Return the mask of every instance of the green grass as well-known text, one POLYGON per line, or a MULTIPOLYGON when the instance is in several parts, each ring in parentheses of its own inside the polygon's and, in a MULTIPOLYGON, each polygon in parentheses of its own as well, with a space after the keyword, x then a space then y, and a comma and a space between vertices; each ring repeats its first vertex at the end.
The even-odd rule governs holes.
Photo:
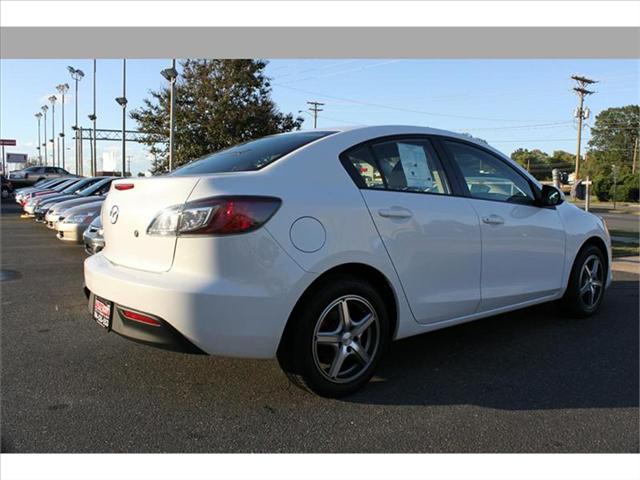
POLYGON ((640 239, 640 234, 636 232, 627 231, 619 230, 610 230, 609 232, 611 236, 615 236, 622 237, 640 239))
POLYGON ((614 242, 612 245, 612 257, 636 256, 640 255, 640 245, 626 244, 614 242))

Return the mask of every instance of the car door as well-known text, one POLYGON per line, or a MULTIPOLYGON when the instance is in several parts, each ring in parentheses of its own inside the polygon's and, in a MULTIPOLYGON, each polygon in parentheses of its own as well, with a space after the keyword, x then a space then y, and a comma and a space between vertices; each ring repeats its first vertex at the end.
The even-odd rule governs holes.
POLYGON ((482 300, 479 311, 488 311, 554 295, 562 288, 562 282, 565 248, 565 232, 558 213, 555 207, 542 207, 537 204, 535 189, 531 182, 506 160, 487 150, 463 141, 443 140, 444 146, 463 179, 471 204, 481 220, 482 244, 482 300))
POLYGON ((453 189, 445 171, 429 139, 425 137, 403 137, 382 139, 355 147, 341 156, 343 162, 360 188, 366 205, 395 268, 416 321, 420 323, 432 323, 469 315, 475 312, 480 302, 481 245, 479 219, 466 198, 453 196, 453 189))

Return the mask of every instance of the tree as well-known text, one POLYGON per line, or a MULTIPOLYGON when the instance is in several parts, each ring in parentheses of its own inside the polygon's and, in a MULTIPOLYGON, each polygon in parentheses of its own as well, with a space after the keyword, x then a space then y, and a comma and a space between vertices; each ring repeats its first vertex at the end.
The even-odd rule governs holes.
POLYGON ((511 158, 533 174, 537 179, 545 179, 547 169, 546 165, 548 162, 548 155, 544 152, 538 149, 531 150, 520 148, 511 154, 511 158))
POLYGON ((591 138, 589 142, 588 158, 586 165, 587 171, 592 177, 611 174, 611 165, 617 165, 620 173, 624 174, 631 170, 633 155, 634 143, 640 132, 640 105, 629 105, 624 107, 611 108, 604 110, 596 116, 595 123, 591 130, 591 138))
POLYGON ((615 164, 617 169, 618 185, 616 189, 616 200, 637 201, 638 193, 638 176, 631 175, 634 143, 640 132, 640 105, 630 105, 623 107, 608 108, 597 115, 592 129, 587 160, 585 164, 585 170, 594 183, 594 191, 600 200, 611 200, 613 189, 613 179, 612 168, 615 164))
MULTIPOLYGON (((239 143, 271 134, 300 129, 303 118, 281 113, 271 98, 271 85, 264 72, 267 62, 260 60, 215 60, 197 59, 181 61, 182 71, 175 88, 175 149, 174 168, 194 159, 239 143)), ((138 129, 145 134, 145 143, 154 159, 151 169, 153 173, 163 172, 168 169, 169 105, 169 88, 163 88, 158 91, 150 91, 150 98, 145 99, 142 107, 131 112, 131 116, 138 124, 138 129)))

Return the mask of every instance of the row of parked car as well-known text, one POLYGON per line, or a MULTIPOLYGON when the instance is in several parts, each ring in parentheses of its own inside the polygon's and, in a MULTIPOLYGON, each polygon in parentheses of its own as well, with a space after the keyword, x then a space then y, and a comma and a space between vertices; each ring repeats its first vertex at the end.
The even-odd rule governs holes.
POLYGON ((89 177, 64 176, 56 178, 39 180, 33 186, 16 189, 14 193, 16 202, 23 207, 23 217, 33 218, 55 232, 58 239, 62 241, 79 244, 83 244, 86 252, 91 255, 98 252, 104 248, 104 240, 102 236, 102 228, 100 216, 102 205, 109 190, 112 181, 119 177, 105 176, 89 177))

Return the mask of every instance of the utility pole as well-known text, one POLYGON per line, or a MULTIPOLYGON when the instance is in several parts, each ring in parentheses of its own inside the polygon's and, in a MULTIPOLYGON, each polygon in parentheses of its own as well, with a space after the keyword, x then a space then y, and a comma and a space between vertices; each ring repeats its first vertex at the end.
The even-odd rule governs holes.
POLYGON ((579 178, 581 144, 582 128, 582 124, 584 119, 588 118, 588 109, 584 110, 584 97, 593 94, 594 92, 587 89, 586 87, 597 82, 594 80, 578 75, 574 75, 570 78, 577 82, 577 86, 572 89, 579 95, 579 105, 574 116, 578 118, 578 126, 577 147, 575 167, 575 181, 577 182, 579 178))
POLYGON ((319 112, 323 111, 323 109, 317 107, 323 106, 326 104, 315 101, 307 101, 306 103, 311 106, 308 108, 313 115, 314 121, 313 129, 317 128, 317 120, 318 112, 319 112))
POLYGON ((48 161, 47 144, 48 144, 47 135, 47 123, 46 114, 48 110, 48 107, 49 106, 45 105, 41 107, 44 117, 44 140, 43 144, 44 148, 44 165, 46 166, 48 161))
MULTIPOLYGON (((65 95, 69 89, 69 85, 65 83, 66 84, 60 84, 56 87, 61 96, 61 106, 62 120, 61 131, 59 135, 62 140, 62 168, 66 170, 65 149, 65 118, 64 113, 65 95)), ((58 159, 60 162, 60 154, 58 154, 58 159)))
POLYGON ((80 142, 78 135, 78 83, 84 76, 84 72, 71 66, 68 66, 67 69, 70 73, 71 77, 75 82, 75 121, 73 129, 76 133, 75 159, 76 161, 76 174, 82 175, 81 167, 82 161, 79 156, 80 142))
POLYGON ((613 180, 613 209, 617 208, 616 207, 616 199, 617 183, 617 179, 618 167, 615 163, 611 165, 613 180))
POLYGON ((56 166, 56 146, 54 140, 56 136, 55 133, 55 103, 57 99, 56 95, 52 95, 47 99, 51 102, 52 114, 51 113, 52 121, 52 131, 51 133, 52 137, 51 141, 52 153, 52 166, 56 166))
POLYGON ((35 115, 36 119, 37 117, 38 127, 38 145, 37 149, 38 153, 39 165, 42 165, 41 141, 41 120, 42 116, 43 116, 41 112, 37 112, 35 115))
POLYGON ((170 114, 169 121, 170 125, 169 138, 169 171, 172 171, 175 160, 174 156, 175 152, 175 144, 174 140, 175 126, 175 85, 178 74, 176 67, 176 60, 172 58, 172 67, 165 69, 160 72, 163 77, 169 81, 170 85, 170 114))
POLYGON ((636 137, 634 147, 633 159, 632 164, 632 174, 636 174, 637 161, 639 145, 639 137, 636 137))
POLYGON ((95 58, 93 61, 93 112, 88 116, 91 121, 93 125, 91 150, 92 154, 91 173, 92 177, 96 175, 97 167, 97 155, 96 132, 96 122, 97 118, 96 109, 96 78, 97 62, 95 58))
POLYGON ((126 59, 123 59, 122 96, 115 99, 118 104, 122 107, 122 176, 126 178, 126 108, 127 104, 126 91, 126 59))

